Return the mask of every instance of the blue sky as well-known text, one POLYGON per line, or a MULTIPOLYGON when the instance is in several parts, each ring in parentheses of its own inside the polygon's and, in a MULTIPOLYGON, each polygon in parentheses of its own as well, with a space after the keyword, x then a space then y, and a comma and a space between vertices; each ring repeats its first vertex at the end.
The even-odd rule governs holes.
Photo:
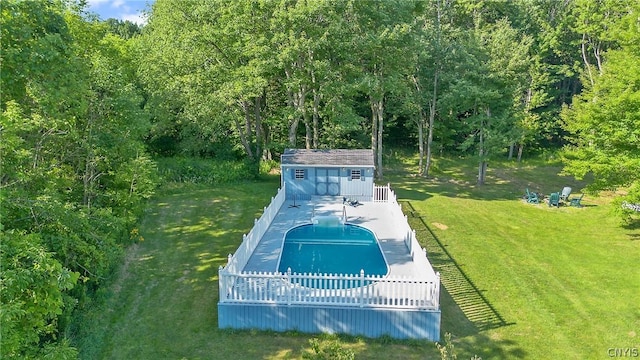
POLYGON ((121 20, 128 20, 140 24, 145 24, 146 20, 141 12, 156 0, 88 0, 88 10, 99 15, 101 19, 105 20, 109 18, 115 18, 121 20))

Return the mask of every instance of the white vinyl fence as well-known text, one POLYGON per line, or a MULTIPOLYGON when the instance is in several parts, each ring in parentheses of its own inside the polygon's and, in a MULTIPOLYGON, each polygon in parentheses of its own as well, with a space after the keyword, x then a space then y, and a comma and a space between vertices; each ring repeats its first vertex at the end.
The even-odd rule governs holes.
POLYGON ((404 222, 399 224, 405 234, 404 241, 411 254, 413 260, 424 272, 415 278, 368 275, 362 272, 358 275, 318 274, 308 274, 265 272, 246 272, 242 271, 252 253, 285 200, 284 188, 280 189, 277 194, 249 234, 243 236, 243 242, 234 255, 229 257, 228 265, 219 268, 219 294, 221 303, 274 304, 300 305, 305 304, 343 306, 401 308, 439 310, 440 278, 439 274, 434 272, 426 256, 426 250, 421 248, 416 238, 415 233, 410 227, 390 186, 374 186, 374 202, 388 202, 394 218, 404 218, 404 222))
POLYGON ((382 186, 378 186, 374 185, 373 198, 373 202, 395 202, 396 198, 395 194, 391 189, 389 184, 382 186))
POLYGON ((283 184, 283 187, 279 189, 276 196, 272 197, 270 205, 264 208, 263 213, 260 218, 254 220, 254 226, 248 234, 243 235, 243 239, 242 243, 233 255, 229 255, 228 263, 224 269, 231 273, 237 273, 243 270, 256 247, 276 216, 285 200, 285 188, 283 184))
POLYGON ((439 310, 439 300, 440 280, 438 275, 429 280, 400 277, 386 277, 374 275, 365 275, 363 271, 358 275, 311 274, 257 272, 244 272, 236 274, 231 274, 221 267, 220 272, 220 303, 273 304, 300 305, 306 304, 336 306, 402 308, 439 310))
POLYGON ((415 231, 409 225, 407 216, 403 214, 402 209, 393 190, 391 189, 389 183, 385 186, 374 186, 374 202, 385 202, 390 204, 391 210, 394 214, 393 218, 405 218, 403 223, 396 225, 401 227, 404 234, 405 234, 404 241, 411 255, 414 262, 421 268, 431 272, 430 276, 436 276, 427 257, 426 249, 422 248, 421 247, 417 240, 415 231))

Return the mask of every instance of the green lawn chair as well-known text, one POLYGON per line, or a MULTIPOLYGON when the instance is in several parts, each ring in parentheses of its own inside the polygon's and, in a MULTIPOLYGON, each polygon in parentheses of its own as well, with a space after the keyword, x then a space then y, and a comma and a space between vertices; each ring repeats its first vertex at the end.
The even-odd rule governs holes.
POLYGON ((581 207, 582 207, 581 202, 582 199, 584 195, 584 193, 579 197, 570 199, 569 202, 570 202, 570 206, 581 207))
POLYGON ((526 188, 527 203, 530 203, 539 204, 539 199, 536 193, 534 193, 530 192, 528 188, 526 188))
POLYGON ((552 193, 549 197, 548 201, 549 207, 554 206, 559 207, 560 199, 560 194, 556 192, 557 193, 552 193))

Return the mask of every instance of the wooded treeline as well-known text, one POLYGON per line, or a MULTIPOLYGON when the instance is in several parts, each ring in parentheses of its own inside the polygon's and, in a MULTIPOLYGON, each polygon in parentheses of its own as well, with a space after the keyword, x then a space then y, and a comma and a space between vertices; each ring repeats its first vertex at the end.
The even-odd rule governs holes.
POLYGON ((630 186, 626 200, 640 204, 640 27, 638 2, 611 0, 526 0, 504 1, 452 0, 398 1, 220 1, 156 0, 145 27, 115 20, 102 21, 87 13, 83 3, 71 0, 27 1, 10 0, 2 2, 1 107, 0 148, 1 314, 2 355, 8 358, 75 357, 77 352, 64 335, 75 309, 81 308, 119 262, 124 247, 140 239, 135 224, 159 181, 156 157, 190 156, 255 163, 276 158, 285 147, 328 148, 373 148, 376 152, 378 178, 383 176, 384 149, 402 146, 420 153, 420 175, 428 176, 434 154, 462 154, 478 158, 478 183, 483 184, 487 161, 500 157, 519 159, 526 154, 564 147, 566 171, 577 176, 594 175, 592 191, 630 186))

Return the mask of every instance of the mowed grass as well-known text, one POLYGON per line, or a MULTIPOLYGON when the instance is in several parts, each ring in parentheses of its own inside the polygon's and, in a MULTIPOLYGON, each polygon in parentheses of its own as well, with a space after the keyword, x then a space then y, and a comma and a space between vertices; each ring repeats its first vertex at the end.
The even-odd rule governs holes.
MULTIPOLYGON (((525 187, 547 194, 571 185, 577 194, 584 184, 571 178, 559 176, 560 166, 544 162, 491 164, 486 186, 475 186, 475 167, 472 161, 456 159, 438 159, 431 180, 412 176, 415 157, 390 158, 386 178, 395 190, 433 265, 442 275, 442 333, 451 332, 459 360, 478 355, 485 359, 591 359, 609 358, 609 348, 640 348, 640 269, 640 230, 621 228, 610 212, 611 193, 597 198, 585 196, 582 208, 549 208, 546 204, 528 205, 520 199, 525 187)), ((221 330, 217 328, 218 267, 225 264, 227 254, 233 253, 280 184, 276 177, 264 181, 211 187, 189 185, 163 189, 151 204, 139 230, 145 240, 128 249, 126 261, 104 294, 104 303, 84 313, 76 340, 84 359, 300 359, 309 349, 309 338, 319 337, 323 343, 336 342, 355 352, 357 359, 434 359, 440 357, 434 344, 424 341, 403 341, 271 332, 221 330)))
POLYGON ((340 343, 343 348, 353 350, 359 358, 380 359, 420 359, 437 356, 435 345, 425 341, 397 341, 389 339, 370 340, 353 337, 322 336, 291 332, 286 333, 222 330, 217 328, 218 268, 226 263, 228 254, 232 254, 242 242, 242 233, 247 233, 277 190, 280 179, 272 178, 264 181, 215 186, 178 185, 162 189, 151 204, 140 226, 140 233, 145 239, 128 249, 125 262, 103 294, 104 302, 82 312, 79 328, 74 335, 82 359, 299 359, 311 349, 309 340, 314 337, 319 338, 321 344, 340 343))
MULTIPOLYGON (((551 208, 546 204, 532 205, 520 200, 526 187, 547 194, 571 185, 576 195, 585 184, 569 177, 559 176, 560 165, 547 163, 525 164, 503 163, 489 169, 487 185, 475 186, 476 169, 473 161, 444 159, 438 163, 433 179, 414 178, 398 167, 390 176, 413 226, 427 249, 432 263, 442 274, 442 281, 445 291, 442 297, 442 331, 451 333, 461 358, 468 358, 475 354, 485 359, 593 359, 608 358, 612 348, 640 348, 640 230, 621 228, 609 205, 614 194, 604 194, 596 198, 586 195, 580 208, 571 207, 551 208)), ((404 169, 413 164, 405 159, 404 169)))

